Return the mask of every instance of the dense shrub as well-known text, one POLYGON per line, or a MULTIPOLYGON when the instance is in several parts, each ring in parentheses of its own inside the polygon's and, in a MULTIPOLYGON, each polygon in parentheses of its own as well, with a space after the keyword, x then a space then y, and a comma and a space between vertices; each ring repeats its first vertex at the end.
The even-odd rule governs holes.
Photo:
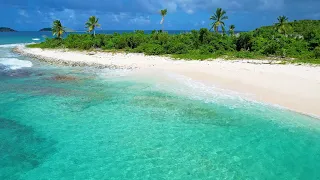
POLYGON ((210 42, 212 39, 212 33, 206 28, 201 28, 199 31, 199 40, 201 44, 206 44, 210 43, 210 42))
POLYGON ((58 48, 62 47, 63 41, 62 39, 55 38, 49 39, 51 38, 47 38, 45 41, 45 43, 43 43, 31 45, 28 47, 33 47, 48 48, 58 48))
POLYGON ((320 30, 317 31, 315 30, 311 31, 308 31, 305 36, 305 38, 304 36, 305 40, 309 43, 309 47, 311 51, 312 50, 319 46, 320 46, 320 30))
POLYGON ((191 32, 190 39, 192 43, 192 47, 195 49, 197 49, 200 45, 201 44, 199 36, 199 32, 195 30, 192 30, 191 32))
POLYGON ((198 31, 192 30, 191 32, 178 34, 170 34, 160 31, 153 31, 149 34, 145 34, 144 31, 137 31, 130 33, 118 34, 120 33, 108 34, 98 34, 94 36, 90 34, 70 34, 64 39, 48 39, 44 42, 36 45, 30 45, 30 47, 53 48, 65 48, 86 50, 94 48, 101 48, 107 50, 112 49, 143 53, 150 55, 169 54, 173 54, 178 57, 198 59, 211 58, 227 55, 228 56, 239 58, 254 58, 262 55, 266 56, 289 57, 304 59, 320 58, 320 21, 298 21, 289 23, 292 29, 285 35, 280 34, 273 26, 262 27, 250 32, 245 32, 232 36, 225 35, 214 32, 210 32, 207 28, 203 28, 198 31))
POLYGON ((210 54, 215 52, 217 50, 213 48, 215 47, 207 45, 202 45, 201 47, 200 45, 199 52, 202 54, 210 54))
POLYGON ((114 49, 115 47, 115 45, 113 41, 107 41, 103 44, 105 45, 101 48, 106 49, 114 49))
POLYGON ((209 45, 213 47, 214 50, 219 51, 231 51, 235 50, 235 46, 232 37, 227 36, 216 33, 211 36, 212 39, 209 45))
POLYGON ((163 45, 169 42, 170 37, 168 33, 162 33, 156 32, 158 33, 154 33, 152 36, 151 41, 157 44, 163 45))
POLYGON ((314 54, 315 58, 320 59, 320 46, 316 47, 314 50, 314 54))
POLYGON ((239 51, 244 50, 248 50, 250 51, 252 47, 253 37, 252 33, 250 32, 246 32, 244 33, 240 33, 240 36, 237 38, 236 43, 236 49, 239 51))
POLYGON ((179 42, 171 42, 173 43, 169 43, 167 47, 168 48, 167 53, 168 54, 184 54, 188 52, 188 46, 186 44, 179 42))
POLYGON ((163 46, 162 46, 158 44, 150 44, 146 46, 145 46, 144 50, 145 54, 150 55, 157 55, 164 54, 165 52, 163 46))
POLYGON ((128 44, 127 41, 126 35, 125 34, 123 35, 117 35, 114 39, 113 37, 113 42, 116 49, 122 49, 126 48, 128 44))
POLYGON ((269 43, 265 45, 267 46, 263 49, 262 53, 266 55, 274 55, 278 53, 279 54, 281 53, 279 52, 281 48, 279 43, 275 41, 269 41, 271 42, 267 42, 269 43))
POLYGON ((259 52, 262 53, 265 49, 266 44, 268 43, 268 39, 267 39, 263 37, 257 37, 253 39, 252 43, 251 50, 255 52, 259 52))

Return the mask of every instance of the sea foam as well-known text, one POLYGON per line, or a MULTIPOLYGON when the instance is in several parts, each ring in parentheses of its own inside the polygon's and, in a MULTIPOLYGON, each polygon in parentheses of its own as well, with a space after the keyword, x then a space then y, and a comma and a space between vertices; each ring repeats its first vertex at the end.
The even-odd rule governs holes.
POLYGON ((29 44, 33 44, 31 43, 18 43, 14 44, 2 44, 1 43, 0 48, 13 48, 19 46, 23 46, 29 44))
POLYGON ((20 60, 16 58, 0 58, 0 64, 1 64, 12 70, 20 69, 26 67, 32 67, 32 62, 24 60, 20 60))

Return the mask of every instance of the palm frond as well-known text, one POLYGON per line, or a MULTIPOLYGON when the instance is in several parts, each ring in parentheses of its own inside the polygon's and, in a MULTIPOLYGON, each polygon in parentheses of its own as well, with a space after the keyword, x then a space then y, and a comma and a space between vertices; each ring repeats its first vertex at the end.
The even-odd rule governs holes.
POLYGON ((54 36, 57 36, 57 38, 60 38, 63 34, 65 31, 65 26, 64 28, 59 20, 55 20, 54 22, 53 20, 52 28, 52 32, 54 36))
POLYGON ((167 9, 162 9, 164 10, 160 10, 160 14, 163 16, 166 16, 167 14, 167 9))
POLYGON ((219 27, 220 26, 221 26, 223 31, 225 31, 225 22, 224 24, 223 20, 227 20, 228 18, 228 16, 226 16, 226 11, 222 10, 222 8, 217 8, 215 12, 210 18, 210 20, 211 20, 215 21, 213 23, 213 27, 216 32, 218 31, 219 27))
POLYGON ((96 27, 100 27, 100 24, 98 24, 99 20, 99 18, 97 18, 94 16, 90 16, 88 20, 85 24, 85 26, 88 30, 86 31, 90 32, 94 31, 96 27))
POLYGON ((221 17, 221 20, 227 20, 228 18, 228 16, 225 16, 221 17))

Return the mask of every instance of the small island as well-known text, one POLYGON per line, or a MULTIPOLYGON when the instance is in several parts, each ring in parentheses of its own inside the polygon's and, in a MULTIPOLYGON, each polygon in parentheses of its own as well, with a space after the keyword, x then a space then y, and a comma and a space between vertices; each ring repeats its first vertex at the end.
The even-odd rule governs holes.
POLYGON ((38 30, 42 32, 43 31, 52 31, 52 28, 41 28, 43 29, 38 30))
POLYGON ((16 30, 6 27, 0 27, 0 32, 16 32, 16 30))

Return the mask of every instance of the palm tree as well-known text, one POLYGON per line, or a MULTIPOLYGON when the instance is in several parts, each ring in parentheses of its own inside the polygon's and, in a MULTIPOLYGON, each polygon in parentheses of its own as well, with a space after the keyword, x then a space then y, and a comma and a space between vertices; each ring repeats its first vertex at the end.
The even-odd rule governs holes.
POLYGON ((229 29, 229 33, 232 37, 234 34, 235 25, 230 25, 229 29))
POLYGON ((210 20, 213 20, 212 26, 210 30, 213 29, 216 31, 214 32, 218 32, 219 28, 219 26, 221 26, 223 31, 223 29, 225 25, 223 21, 223 20, 227 20, 228 18, 228 16, 226 16, 226 11, 222 10, 221 8, 217 8, 217 9, 214 15, 210 17, 210 20))
POLYGON ((89 17, 89 18, 85 25, 87 26, 85 27, 89 29, 88 30, 89 33, 93 31, 93 35, 95 36, 95 29, 96 27, 100 27, 100 24, 98 24, 99 18, 94 17, 96 16, 93 16, 89 17))
POLYGON ((162 17, 162 19, 160 23, 161 25, 162 23, 162 31, 164 31, 164 19, 167 14, 167 9, 162 9, 164 10, 160 10, 160 13, 162 17))
POLYGON ((276 27, 279 33, 284 34, 286 34, 288 29, 287 30, 287 26, 286 26, 288 21, 288 17, 284 16, 280 16, 277 18, 278 22, 276 25, 276 27))
POLYGON ((224 26, 220 27, 222 28, 222 34, 225 35, 226 35, 226 30, 224 26))
POLYGON ((65 27, 63 27, 60 21, 61 20, 55 20, 54 22, 53 20, 52 31, 53 35, 60 39, 63 34, 65 31, 65 27))

